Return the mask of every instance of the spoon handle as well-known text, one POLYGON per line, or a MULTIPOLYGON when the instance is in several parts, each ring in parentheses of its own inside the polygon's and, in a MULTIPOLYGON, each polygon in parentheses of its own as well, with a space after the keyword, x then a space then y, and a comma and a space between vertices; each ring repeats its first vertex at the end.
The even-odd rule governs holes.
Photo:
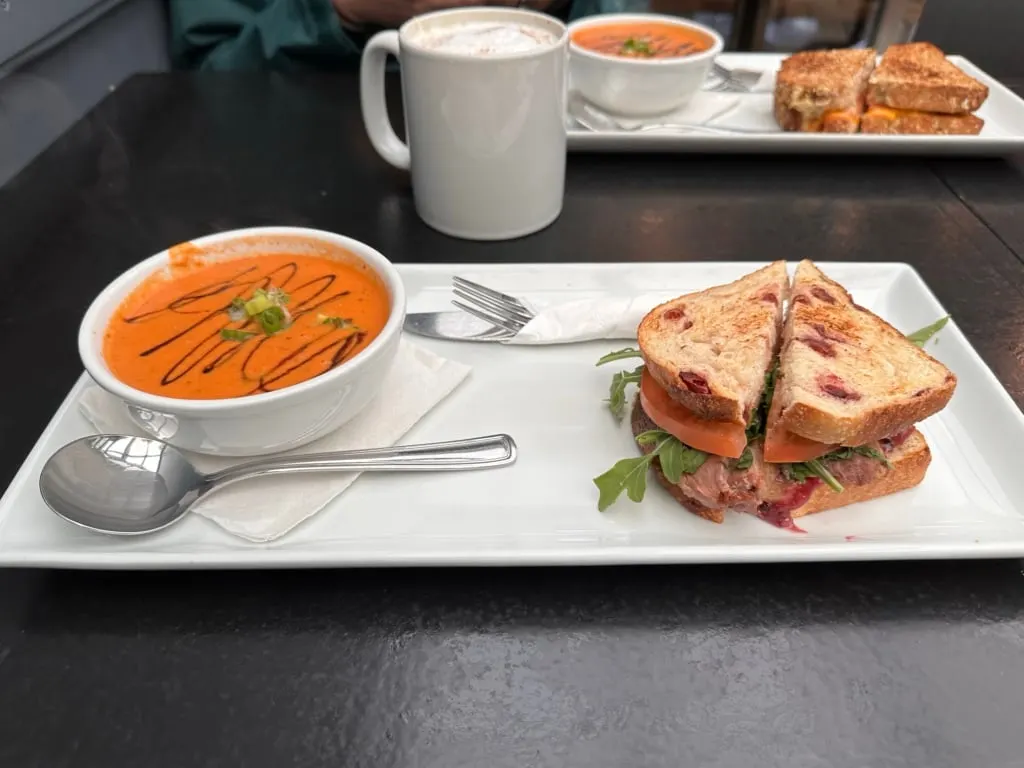
POLYGON ((231 467, 206 477, 206 490, 229 483, 260 476, 292 472, 342 471, 437 471, 468 470, 498 467, 515 463, 518 450, 513 439, 506 433, 462 440, 374 449, 345 451, 258 460, 231 467))

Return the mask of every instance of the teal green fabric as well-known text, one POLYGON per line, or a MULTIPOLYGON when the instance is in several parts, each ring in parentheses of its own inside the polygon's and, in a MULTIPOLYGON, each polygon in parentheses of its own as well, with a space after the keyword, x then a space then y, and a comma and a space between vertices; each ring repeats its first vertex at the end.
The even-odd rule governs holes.
POLYGON ((330 0, 170 0, 171 54, 177 67, 224 71, 276 69, 283 71, 333 68, 353 59, 361 49, 363 41, 344 30, 330 0))
MULTIPOLYGON (((174 64, 180 68, 227 71, 272 69, 282 71, 338 68, 356 60, 366 39, 343 28, 329 0, 170 0, 171 51, 174 64)), ((648 0, 573 0, 570 10, 570 18, 599 13, 641 10, 646 8, 648 0)))

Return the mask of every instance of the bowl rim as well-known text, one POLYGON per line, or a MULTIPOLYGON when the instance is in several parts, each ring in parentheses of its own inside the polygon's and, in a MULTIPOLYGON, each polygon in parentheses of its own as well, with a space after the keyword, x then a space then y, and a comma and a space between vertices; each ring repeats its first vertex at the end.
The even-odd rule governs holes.
POLYGON ((724 47, 724 39, 716 30, 694 21, 675 16, 651 13, 612 13, 584 17, 573 22, 568 27, 570 53, 596 61, 637 68, 669 67, 701 63, 720 54, 724 47), (679 57, 646 59, 630 58, 595 52, 577 45, 573 39, 573 32, 579 29, 593 27, 609 23, 629 21, 648 21, 668 24, 695 30, 707 35, 712 39, 712 44, 706 51, 679 57))
POLYGON ((265 226, 224 231, 184 241, 199 247, 238 239, 255 237, 290 236, 322 241, 349 250, 376 273, 390 293, 391 307, 388 319, 378 336, 358 354, 330 371, 279 390, 233 398, 194 400, 152 394, 135 388, 121 381, 108 368, 102 354, 94 349, 95 334, 104 332, 113 310, 104 314, 104 306, 113 303, 115 309, 134 287, 167 263, 172 246, 149 257, 127 269, 109 283, 91 302, 79 326, 78 343, 79 355, 88 374, 100 387, 130 404, 155 411, 184 415, 224 417, 255 409, 277 406, 303 397, 342 378, 354 375, 382 352, 394 337, 401 334, 406 310, 406 295, 404 285, 395 266, 377 250, 362 242, 340 234, 311 228, 283 226, 265 226), (116 294, 122 297, 115 302, 112 297, 116 294))

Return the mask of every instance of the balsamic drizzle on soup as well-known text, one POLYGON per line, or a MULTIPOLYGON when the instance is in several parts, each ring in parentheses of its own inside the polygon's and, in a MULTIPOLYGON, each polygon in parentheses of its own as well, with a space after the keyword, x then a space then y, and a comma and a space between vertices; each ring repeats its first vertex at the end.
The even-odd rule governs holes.
POLYGON ((375 275, 351 264, 325 257, 265 254, 172 270, 171 276, 157 276, 143 283, 122 304, 109 323, 104 341, 104 357, 113 374, 128 385, 154 394, 191 399, 230 398, 271 391, 302 382, 333 369, 362 351, 382 330, 390 310, 386 290, 375 275), (260 330, 253 323, 232 320, 229 312, 237 299, 248 299, 259 289, 287 292, 289 325, 274 333, 237 333, 238 339, 221 331, 242 328, 260 330))

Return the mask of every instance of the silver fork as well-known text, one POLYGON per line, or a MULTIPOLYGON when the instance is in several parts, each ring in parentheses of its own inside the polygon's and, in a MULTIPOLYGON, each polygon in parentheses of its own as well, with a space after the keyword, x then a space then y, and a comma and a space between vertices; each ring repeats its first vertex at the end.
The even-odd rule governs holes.
POLYGON ((730 69, 714 61, 711 67, 712 73, 719 78, 719 81, 703 89, 711 92, 724 92, 747 93, 751 92, 761 79, 762 73, 752 70, 730 69))
POLYGON ((525 304, 515 297, 495 290, 458 276, 453 276, 453 290, 457 298, 452 303, 460 309, 495 326, 496 330, 493 338, 497 339, 512 338, 534 317, 534 313, 525 304))

